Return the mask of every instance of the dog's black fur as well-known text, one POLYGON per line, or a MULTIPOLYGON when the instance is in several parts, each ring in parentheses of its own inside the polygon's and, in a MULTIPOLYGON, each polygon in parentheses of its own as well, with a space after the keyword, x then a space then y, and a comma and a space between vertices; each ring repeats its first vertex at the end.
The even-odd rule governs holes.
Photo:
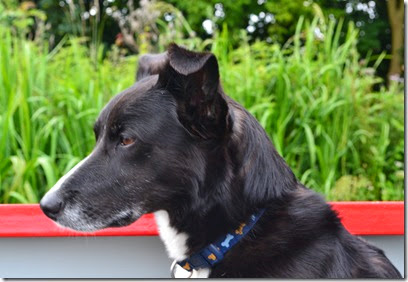
POLYGON ((46 196, 40 204, 47 215, 62 225, 79 230, 90 230, 113 226, 123 226, 136 220, 142 214, 164 209, 169 213, 171 226, 188 235, 187 243, 189 255, 193 254, 247 220, 249 216, 261 208, 267 209, 252 231, 225 255, 224 260, 212 269, 210 277, 368 278, 400 278, 400 275, 381 250, 350 234, 342 225, 338 217, 322 197, 300 184, 290 169, 274 148, 262 127, 244 108, 224 94, 220 84, 217 60, 211 53, 198 53, 189 51, 172 44, 167 53, 143 56, 140 61, 136 84, 118 95, 103 109, 95 125, 97 143, 93 153, 61 186, 52 196, 46 196))

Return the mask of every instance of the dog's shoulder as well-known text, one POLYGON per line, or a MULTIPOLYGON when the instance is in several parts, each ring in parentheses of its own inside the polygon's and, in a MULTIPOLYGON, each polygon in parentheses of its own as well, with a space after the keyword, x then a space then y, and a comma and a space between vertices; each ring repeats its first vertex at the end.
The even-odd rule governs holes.
POLYGON ((324 198, 319 194, 312 190, 307 188, 299 183, 297 189, 292 192, 288 204, 288 212, 292 219, 300 224, 304 224, 314 229, 323 227, 331 229, 336 232, 342 228, 338 214, 324 198))

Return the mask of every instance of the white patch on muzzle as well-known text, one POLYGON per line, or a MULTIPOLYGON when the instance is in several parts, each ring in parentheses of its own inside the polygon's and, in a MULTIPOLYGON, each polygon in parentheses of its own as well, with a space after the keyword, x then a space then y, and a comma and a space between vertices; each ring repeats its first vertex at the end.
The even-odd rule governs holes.
POLYGON ((69 177, 74 174, 74 172, 78 170, 92 154, 92 153, 86 157, 82 160, 76 165, 67 173, 59 179, 55 185, 50 189, 44 197, 45 197, 50 193, 56 192, 69 177))
MULTIPOLYGON (((61 188, 65 181, 71 177, 86 161, 92 154, 92 153, 82 160, 76 165, 67 173, 59 179, 55 185, 44 195, 43 199, 45 199, 55 193, 61 188)), ((91 229, 94 227, 82 222, 80 215, 80 210, 77 206, 77 208, 72 208, 64 210, 64 214, 66 218, 70 219, 70 221, 74 222, 79 226, 85 226, 89 229, 91 229)), ((61 227, 65 227, 62 224, 57 221, 57 225, 61 227)))

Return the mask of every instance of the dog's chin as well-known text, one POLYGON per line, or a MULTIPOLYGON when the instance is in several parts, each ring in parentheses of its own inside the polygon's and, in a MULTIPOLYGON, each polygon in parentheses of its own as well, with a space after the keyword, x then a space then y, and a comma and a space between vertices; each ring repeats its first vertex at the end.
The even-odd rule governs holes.
POLYGON ((138 219, 140 218, 140 215, 129 214, 129 215, 124 216, 113 220, 107 227, 122 227, 127 226, 133 223, 138 219))
POLYGON ((62 220, 58 220, 54 222, 56 223, 56 225, 64 229, 68 229, 72 231, 88 232, 92 232, 100 230, 107 227, 107 226, 91 224, 78 221, 74 223, 75 222, 66 221, 62 220))
POLYGON ((75 220, 67 220, 62 218, 57 220, 56 223, 60 227, 69 229, 74 231, 87 232, 93 232, 107 228, 114 227, 122 227, 127 226, 131 224, 140 218, 141 214, 139 214, 128 212, 130 213, 123 213, 120 215, 118 215, 107 221, 105 220, 94 220, 90 221, 79 218, 75 220))

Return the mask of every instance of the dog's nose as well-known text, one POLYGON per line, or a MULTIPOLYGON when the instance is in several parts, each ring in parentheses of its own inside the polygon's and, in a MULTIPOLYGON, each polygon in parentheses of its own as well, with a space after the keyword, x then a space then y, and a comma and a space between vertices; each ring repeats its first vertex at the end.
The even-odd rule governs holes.
POLYGON ((63 207, 63 203, 61 199, 55 194, 57 193, 49 193, 44 196, 40 202, 40 207, 45 214, 46 215, 53 220, 57 220, 56 219, 59 213, 62 209, 63 207))

